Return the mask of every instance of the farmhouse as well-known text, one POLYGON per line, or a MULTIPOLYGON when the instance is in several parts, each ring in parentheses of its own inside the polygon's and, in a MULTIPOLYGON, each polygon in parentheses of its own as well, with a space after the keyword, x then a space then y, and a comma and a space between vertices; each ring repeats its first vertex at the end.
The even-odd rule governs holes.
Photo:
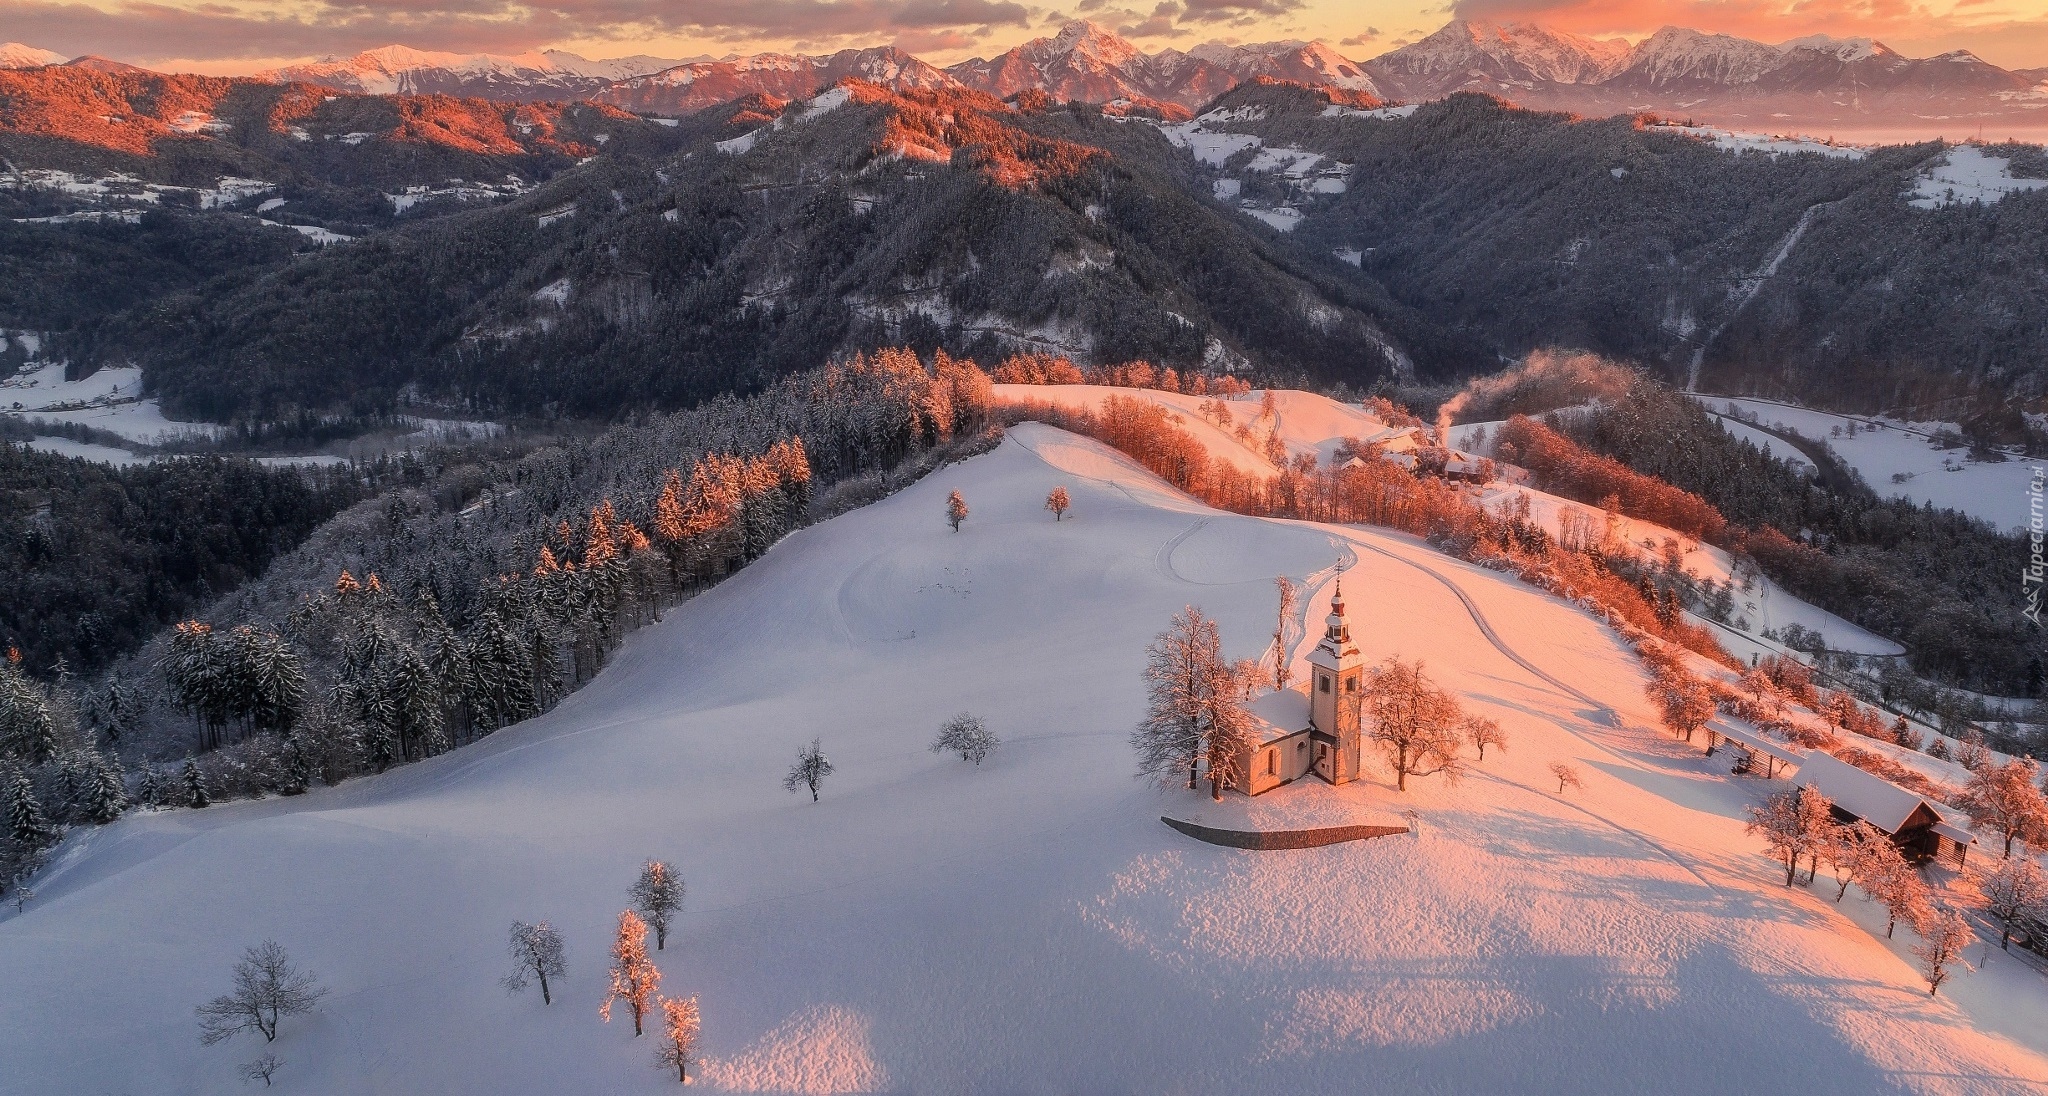
POLYGON ((1816 750, 1805 757, 1796 778, 1802 786, 1812 786, 1834 804, 1834 815, 1843 822, 1866 821, 1891 838, 1908 858, 1920 863, 1943 856, 1960 867, 1975 836, 1966 829, 1948 821, 1934 805, 1918 794, 1822 752, 1816 750))
POLYGON ((1248 795, 1258 795, 1312 773, 1330 784, 1345 784, 1359 777, 1362 761, 1361 706, 1365 660, 1350 635, 1340 582, 1333 598, 1324 636, 1309 655, 1310 679, 1298 686, 1265 694, 1249 705, 1255 723, 1251 744, 1240 761, 1239 770, 1246 776, 1232 786, 1248 795))

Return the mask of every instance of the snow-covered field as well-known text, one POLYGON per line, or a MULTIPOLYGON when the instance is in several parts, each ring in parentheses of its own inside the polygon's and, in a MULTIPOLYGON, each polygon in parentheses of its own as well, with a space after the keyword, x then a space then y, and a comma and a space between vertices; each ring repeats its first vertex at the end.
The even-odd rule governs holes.
POLYGON ((1856 160, 1864 158, 1868 153, 1865 149, 1807 136, 1753 133, 1708 126, 1666 125, 1658 128, 1677 132, 1706 141, 1725 151, 1736 152, 1755 152, 1775 157, 1782 154, 1815 154, 1831 158, 1856 160))
MULTIPOLYGON (((1094 443, 1026 424, 994 452, 942 470, 893 498, 792 535, 755 565, 639 632, 600 677, 553 712, 451 755, 297 798, 134 816, 69 844, 26 913, 0 919, 0 1052, 10 1093, 238 1092, 234 1069, 264 1046, 200 1046, 191 1006, 225 990, 228 964, 243 947, 274 936, 333 991, 312 1016, 288 1019, 275 1046, 285 1092, 667 1092, 649 1041, 596 1018, 608 932, 643 857, 673 859, 690 886, 686 912, 659 960, 667 992, 701 998, 707 1088, 751 1092, 1600 1092, 2003 1093, 2048 1087, 2048 986, 2004 955, 1931 998, 1871 906, 1783 888, 1739 818, 1764 789, 1654 731, 1641 671, 1612 634, 1556 600, 1398 536, 1214 513, 1094 443), (1297 852, 1242 853, 1190 842, 1157 821, 1187 796, 1136 782, 1125 734, 1140 712, 1143 645, 1186 602, 1219 618, 1229 655, 1256 656, 1270 634, 1275 573, 1308 580, 1303 624, 1319 622, 1341 567, 1356 638, 1368 655, 1419 658, 1469 706, 1503 721, 1513 742, 1459 785, 1431 777, 1398 796, 1381 777, 1339 791, 1302 783, 1273 795, 1351 797, 1363 810, 1415 811, 1420 834, 1297 852), (507 924, 547 917, 566 934, 570 967, 553 1007, 499 990, 507 924), (940 721, 963 708, 981 714, 1006 743, 981 769, 925 750, 940 721), (819 735, 837 769, 816 806, 778 786, 797 745, 819 735), (974 509, 962 532, 947 531, 941 503, 956 488, 974 509), (1055 484, 1074 497, 1069 520, 1054 523, 1040 505, 1055 484), (1576 764, 1586 787, 1559 797, 1547 766, 1576 764)), ((1317 432, 1303 406, 1289 446, 1317 432)))
POLYGON ((164 417, 155 398, 141 398, 141 369, 132 367, 104 368, 78 381, 65 381, 63 363, 55 362, 0 380, 0 414, 18 414, 49 422, 75 422, 105 430, 135 442, 154 444, 179 438, 212 436, 220 429, 214 425, 174 421, 164 417))
MULTIPOLYGON (((1996 462, 1972 462, 1966 449, 1939 449, 1928 436, 1954 424, 1845 416, 1764 400, 1718 397, 1698 397, 1717 414, 1735 410, 1754 415, 1759 423, 1784 429, 1827 444, 1879 493, 1960 511, 1987 520, 2005 531, 2020 528, 2028 522, 2032 469, 2042 462, 2019 458, 1996 462), (1853 423, 1857 433, 1846 432, 1853 423)), ((1780 441, 1773 453, 1783 456, 1789 447, 1780 441)))
POLYGON ((1992 204, 2009 194, 2048 187, 2048 180, 2017 178, 2012 175, 2010 158, 1987 155, 1979 146, 1966 144, 1951 147, 1942 161, 1916 178, 1909 205, 1926 211, 1973 202, 1992 204))

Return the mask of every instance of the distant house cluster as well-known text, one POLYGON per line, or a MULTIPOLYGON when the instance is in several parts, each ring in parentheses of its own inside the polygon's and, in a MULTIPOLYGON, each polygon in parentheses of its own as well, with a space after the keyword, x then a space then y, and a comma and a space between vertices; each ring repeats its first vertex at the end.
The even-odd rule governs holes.
MULTIPOLYGON (((1494 462, 1467 452, 1438 445, 1423 426, 1388 426, 1373 434, 1357 440, 1369 448, 1375 448, 1382 458, 1408 471, 1440 476, 1445 479, 1460 482, 1487 483, 1494 478, 1494 462)), ((1367 458, 1363 453, 1355 453, 1339 467, 1361 466, 1367 458)))

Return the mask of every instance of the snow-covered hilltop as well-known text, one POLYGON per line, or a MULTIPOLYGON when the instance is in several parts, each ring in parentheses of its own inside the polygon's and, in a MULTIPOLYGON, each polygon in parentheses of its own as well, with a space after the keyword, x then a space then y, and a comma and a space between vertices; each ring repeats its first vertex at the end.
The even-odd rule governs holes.
MULTIPOLYGON (((438 758, 297 797, 132 815, 64 846, 25 912, 0 917, 0 1050, 10 1093, 232 1090, 238 1063, 268 1051, 282 1060, 276 1084, 301 1091, 660 1092, 676 1083, 626 1022, 600 1023, 605 946, 643 859, 670 860, 687 883, 687 903, 655 959, 666 995, 697 997, 704 1018, 697 1083, 741 1092, 1303 1092, 1373 1086, 1408 1091, 1978 1093, 2048 1085, 2038 974, 1999 955, 1930 998, 1877 906, 1787 887, 1740 819, 1767 787, 1657 730, 1641 667, 1616 634, 1571 604, 1384 531, 1237 516, 1200 505, 1101 444, 1026 423, 992 452, 946 468, 889 499, 794 534, 746 569, 635 634, 608 669, 550 713, 438 758), (1397 796, 1382 773, 1343 788, 1294 785, 1257 800, 1276 811, 1317 796, 1320 812, 1413 812, 1415 834, 1307 851, 1250 853, 1196 843, 1158 822, 1190 794, 1135 782, 1126 735, 1140 714, 1145 643, 1189 602, 1219 620, 1228 654, 1254 658, 1272 635, 1274 574, 1303 581, 1302 621, 1321 620, 1339 576, 1362 653, 1418 659, 1464 704, 1503 723, 1511 742, 1456 785, 1434 777, 1397 796), (311 1014, 288 1018, 277 1041, 201 1046, 192 1007, 225 991, 232 959, 273 937, 329 991, 311 1014), (501 991, 507 925, 548 919, 568 948, 552 1005, 501 991), (980 715, 1004 745, 980 767, 926 750, 940 724, 963 709, 980 715), (790 760, 816 736, 835 768, 817 805, 780 787, 790 760), (957 534, 942 515, 955 490, 973 507, 957 534), (1055 522, 1042 502, 1063 485, 1072 511, 1055 522), (1554 764, 1582 773, 1582 787, 1559 793, 1554 764)), ((1309 451, 1362 425, 1356 409, 1298 396, 1278 408, 1283 447, 1309 451)))

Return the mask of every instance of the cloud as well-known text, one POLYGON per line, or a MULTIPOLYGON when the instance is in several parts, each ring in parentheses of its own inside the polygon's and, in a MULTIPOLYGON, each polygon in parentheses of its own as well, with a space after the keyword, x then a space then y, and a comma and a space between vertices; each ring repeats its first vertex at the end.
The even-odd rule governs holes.
POLYGON ((322 0, 289 13, 238 9, 215 3, 189 7, 127 0, 109 8, 50 0, 0 0, 0 21, 8 36, 72 54, 97 53, 126 58, 261 58, 349 53, 400 41, 417 48, 512 53, 571 39, 620 39, 687 34, 725 41, 768 39, 858 37, 866 41, 887 40, 956 43, 1003 26, 1029 26, 1032 10, 1014 0, 666 0, 322 0))
POLYGON ((1347 46, 1362 46, 1369 45, 1377 41, 1382 34, 1377 27, 1368 27, 1359 33, 1341 40, 1340 44, 1347 46))
POLYGON ((1268 18, 1293 14, 1305 8, 1305 0, 1184 0, 1184 8, 1180 21, 1190 23, 1210 23, 1225 22, 1239 26, 1254 25, 1268 18))

